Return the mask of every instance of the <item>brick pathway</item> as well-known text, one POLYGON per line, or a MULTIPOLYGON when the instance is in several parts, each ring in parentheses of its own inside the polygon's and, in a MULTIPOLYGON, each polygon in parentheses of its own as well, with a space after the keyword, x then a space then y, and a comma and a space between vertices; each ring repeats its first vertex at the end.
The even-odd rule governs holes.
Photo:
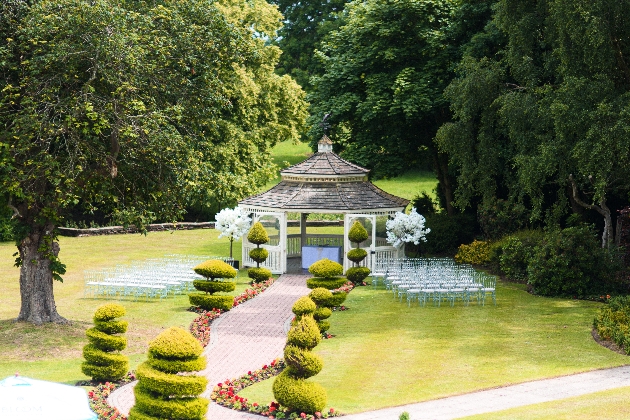
MULTIPOLYGON (((200 373, 209 378, 209 388, 204 395, 207 399, 213 386, 227 379, 233 379, 261 367, 282 356, 289 324, 292 317, 291 306, 300 297, 306 295, 311 291, 305 286, 307 277, 303 275, 288 275, 284 274, 263 293, 255 298, 236 307, 212 323, 211 331, 211 341, 204 351, 208 361, 207 369, 200 373)), ((136 383, 131 383, 117 390, 108 397, 108 402, 126 416, 134 403, 133 388, 136 383)), ((211 403, 206 418, 215 420, 250 419, 258 419, 262 417, 233 411, 211 403)))

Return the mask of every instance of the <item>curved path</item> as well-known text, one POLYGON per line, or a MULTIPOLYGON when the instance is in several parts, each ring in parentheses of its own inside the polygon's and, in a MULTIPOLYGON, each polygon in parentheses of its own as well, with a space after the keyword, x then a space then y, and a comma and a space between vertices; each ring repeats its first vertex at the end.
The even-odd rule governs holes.
MULTIPOLYGON (((293 316, 290 308, 299 297, 309 294, 310 290, 306 286, 307 275, 285 275, 280 277, 262 294, 234 308, 212 323, 211 332, 211 341, 204 351, 208 361, 207 368, 201 373, 209 379, 209 388, 203 395, 208 398, 213 386, 227 379, 233 379, 245 374, 249 371, 258 369, 283 355, 289 323, 293 316)), ((110 395, 108 402, 126 416, 134 403, 133 387, 135 382, 120 388, 110 395)), ((207 418, 215 420, 254 419, 259 420, 263 417, 235 411, 210 403, 207 418)))
MULTIPOLYGON (((204 351, 209 364, 202 373, 209 379, 209 389, 203 394, 208 399, 211 387, 227 379, 234 379, 252 370, 258 369, 282 355, 290 320, 293 316, 291 308, 295 300, 311 291, 305 286, 307 275, 282 275, 275 283, 259 296, 233 309, 212 323, 211 341, 204 351)), ((413 420, 428 419, 452 419, 538 403, 562 399, 615 388, 630 386, 630 365, 616 368, 605 369, 573 375, 524 383, 516 385, 482 391, 414 404, 377 410, 343 417, 348 420, 396 420, 403 411, 409 412, 413 420)), ((261 420, 261 416, 234 411, 211 402, 206 419, 219 420, 261 420)), ((119 389, 110 395, 108 402, 126 415, 134 403, 133 388, 134 382, 119 389)))

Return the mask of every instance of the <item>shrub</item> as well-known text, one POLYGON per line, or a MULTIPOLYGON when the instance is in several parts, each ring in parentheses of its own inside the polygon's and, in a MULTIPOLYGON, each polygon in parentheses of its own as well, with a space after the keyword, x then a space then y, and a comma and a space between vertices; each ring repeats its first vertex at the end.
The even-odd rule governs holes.
POLYGON ((265 261, 269 255, 268 251, 264 248, 257 248, 250 250, 249 254, 250 258, 251 258, 259 264, 265 261))
POLYGON ((336 289, 344 285, 347 281, 347 279, 342 277, 338 277, 336 278, 311 278, 307 279, 307 283, 306 284, 308 288, 312 289, 319 288, 323 288, 331 290, 336 289))
MULTIPOLYGON (((293 411, 311 414, 322 411, 326 404, 326 392, 321 385, 311 382, 306 382, 305 379, 319 373, 323 367, 323 362, 320 357, 312 354, 310 350, 316 346, 321 340, 321 335, 314 318, 310 315, 304 314, 292 326, 287 335, 287 342, 284 353, 287 368, 275 379, 272 387, 275 399, 282 405, 293 411)), ((304 306, 304 300, 297 306, 304 306)))
POLYGON ((609 251, 601 248, 600 242, 592 228, 588 226, 578 226, 547 232, 541 244, 535 248, 530 262, 528 266, 528 282, 532 287, 532 291, 536 294, 552 296, 583 297, 604 292, 616 287, 615 277, 619 268, 619 260, 609 251))
POLYGON ((364 260, 367 256, 367 251, 361 248, 354 248, 347 252, 347 258, 351 261, 355 263, 359 263, 364 260))
POLYGON ((260 245, 269 242, 269 237, 262 223, 256 222, 252 227, 248 235, 248 240, 257 245, 257 248, 250 250, 249 255, 256 263, 256 268, 252 268, 248 270, 248 275, 254 283, 268 280, 271 276, 271 271, 265 268, 261 268, 260 264, 266 260, 269 254, 267 250, 263 248, 260 248, 260 245))
POLYGON ((524 230, 508 236, 491 246, 491 262, 503 273, 510 279, 523 281, 527 279, 527 269, 534 253, 535 247, 542 243, 543 237, 543 232, 539 230, 524 230))
POLYGON ((369 235, 367 231, 357 219, 354 223, 350 229, 348 235, 349 240, 358 244, 358 246, 362 242, 368 239, 369 235))
MULTIPOLYGON (((134 389, 136 404, 129 413, 129 420, 159 419, 198 420, 205 418, 208 404, 208 400, 198 397, 205 389, 207 385, 207 378, 190 374, 178 375, 173 372, 174 367, 192 367, 201 369, 205 368, 205 360, 199 357, 203 351, 201 344, 188 332, 180 328, 172 328, 164 331, 149 344, 149 359, 138 367, 137 374, 139 382, 134 389), (161 369, 165 364, 168 369, 161 369)), ((186 370, 180 371, 186 373, 192 371, 186 370)))
POLYGON ((339 276, 343 274, 343 269, 342 265, 326 258, 325 258, 314 263, 309 267, 308 271, 316 277, 323 278, 333 278, 339 276))
POLYGON ((437 213, 432 215, 427 215, 426 220, 426 227, 431 230, 426 236, 427 242, 421 245, 424 250, 431 254, 453 254, 461 244, 471 243, 475 239, 476 222, 475 217, 467 214, 450 216, 445 213, 437 213))
POLYGON ((232 308, 233 304, 233 296, 212 296, 213 293, 220 292, 229 292, 235 290, 235 283, 227 281, 219 281, 214 279, 225 278, 235 278, 237 271, 233 267, 221 260, 209 260, 200 264, 194 268, 195 272, 205 277, 208 280, 197 280, 193 282, 193 286, 198 290, 206 293, 206 295, 198 294, 189 294, 189 301, 191 305, 198 306, 206 310, 219 309, 226 311, 232 308))
POLYGON ((466 263, 474 265, 481 265, 490 261, 490 244, 487 242, 474 240, 471 244, 467 245, 464 244, 460 245, 458 252, 455 256, 455 261, 459 263, 466 263))
POLYGON ((129 368, 128 357, 118 353, 126 347, 127 341, 125 337, 118 336, 113 334, 125 333, 127 329, 127 321, 115 321, 114 319, 125 315, 125 309, 119 304, 108 304, 98 308, 94 315, 95 327, 88 329, 86 335, 90 343, 83 347, 83 356, 85 360, 80 367, 84 374, 98 381, 116 381, 122 378, 127 372, 129 368))
POLYGON ((316 304, 316 308, 313 313, 313 317, 316 321, 318 328, 322 334, 330 328, 330 323, 324 320, 331 316, 332 312, 328 305, 333 296, 329 289, 321 288, 314 288, 309 295, 309 298, 316 304))
POLYGON ((599 309, 594 321, 594 326, 602 339, 609 340, 613 340, 618 346, 623 348, 626 354, 630 354, 630 296, 612 297, 606 306, 599 309))
POLYGON ((235 290, 236 284, 235 282, 225 281, 218 281, 198 280, 193 281, 193 286, 198 290, 207 293, 212 294, 218 292, 230 292, 235 290))
POLYGON ((219 278, 232 278, 236 277, 237 271, 231 266, 223 261, 219 260, 208 260, 196 266, 193 270, 198 274, 204 276, 208 280, 214 281, 214 279, 219 278))
POLYGON ((259 222, 255 222, 252 226, 247 236, 248 241, 254 244, 259 245, 267 243, 269 241, 269 237, 263 225, 259 222))
POLYGON ((427 215, 436 213, 436 204, 432 198, 427 193, 423 191, 422 193, 415 196, 412 200, 412 207, 416 208, 418 213, 426 216, 427 215))
POLYGON ((224 311, 229 311, 233 306, 234 301, 234 297, 229 295, 217 295, 195 294, 189 294, 189 300, 190 304, 194 306, 198 306, 205 310, 210 311, 214 309, 218 309, 224 311))
POLYGON ((296 316, 300 317, 304 315, 311 314, 316 311, 316 305, 314 301, 308 296, 303 296, 296 301, 292 307, 292 311, 296 316))
POLYGON ((248 275, 253 281, 257 283, 265 281, 269 279, 272 275, 271 271, 269 269, 265 268, 257 267, 259 268, 252 268, 248 269, 248 275))
POLYGON ((347 297, 347 293, 342 291, 336 291, 332 293, 332 298, 331 298, 326 306, 329 307, 336 307, 341 306, 346 299, 347 297))
POLYGON ((347 279, 356 285, 360 283, 370 274, 371 270, 366 267, 352 267, 347 270, 346 275, 347 279))
POLYGON ((281 404, 292 411, 313 414, 316 412, 321 412, 325 407, 327 398, 325 389, 321 385, 293 377, 287 369, 274 379, 273 387, 272 387, 275 399, 281 404))

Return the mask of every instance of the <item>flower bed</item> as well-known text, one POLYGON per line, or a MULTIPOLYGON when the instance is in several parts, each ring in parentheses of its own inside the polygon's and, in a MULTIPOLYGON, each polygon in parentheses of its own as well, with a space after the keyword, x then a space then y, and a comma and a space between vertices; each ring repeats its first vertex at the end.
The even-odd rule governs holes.
POLYGON ((115 383, 107 382, 98 385, 92 390, 88 392, 88 399, 91 410, 98 415, 99 420, 126 420, 126 416, 120 413, 116 408, 109 405, 107 399, 112 392, 120 387, 136 380, 135 374, 133 372, 129 372, 125 377, 118 382, 115 383))
POLYGON ((270 419, 305 419, 309 420, 320 419, 339 416, 341 415, 332 408, 327 412, 322 413, 318 412, 311 414, 292 412, 282 407, 276 402, 272 402, 268 405, 262 405, 256 402, 251 403, 245 398, 238 396, 237 393, 246 387, 278 375, 286 366, 282 359, 276 359, 268 365, 264 365, 261 369, 254 371, 250 371, 245 375, 233 380, 227 380, 215 386, 211 395, 211 399, 218 404, 225 407, 239 411, 262 415, 270 419))

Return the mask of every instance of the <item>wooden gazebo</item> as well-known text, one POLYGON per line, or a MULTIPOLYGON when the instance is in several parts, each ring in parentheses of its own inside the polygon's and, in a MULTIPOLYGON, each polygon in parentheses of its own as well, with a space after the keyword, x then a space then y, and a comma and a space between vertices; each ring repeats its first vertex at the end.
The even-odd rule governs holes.
MULTIPOLYGON (((271 242, 263 246, 269 250, 269 256, 264 265, 274 273, 287 273, 287 259, 302 258, 302 267, 308 267, 313 260, 322 257, 336 259, 344 265, 344 270, 348 268, 350 263, 345 256, 351 245, 347 238, 350 226, 358 219, 367 229, 371 236, 360 246, 368 251, 368 257, 362 263, 372 269, 379 258, 390 258, 398 255, 398 250, 385 241, 384 222, 390 216, 405 209, 409 201, 385 192, 368 181, 369 170, 344 160, 332 151, 332 141, 325 135, 318 144, 318 152, 302 162, 281 171, 281 182, 266 192, 249 197, 239 202, 239 206, 253 214, 255 220, 260 220, 270 233, 271 242), (344 214, 344 235, 327 234, 307 235, 306 220, 309 213, 344 214), (300 215, 300 233, 287 234, 287 213, 296 213, 300 215)), ((255 262, 248 257, 249 251, 256 246, 243 237, 242 252, 244 266, 255 266, 255 262)))

